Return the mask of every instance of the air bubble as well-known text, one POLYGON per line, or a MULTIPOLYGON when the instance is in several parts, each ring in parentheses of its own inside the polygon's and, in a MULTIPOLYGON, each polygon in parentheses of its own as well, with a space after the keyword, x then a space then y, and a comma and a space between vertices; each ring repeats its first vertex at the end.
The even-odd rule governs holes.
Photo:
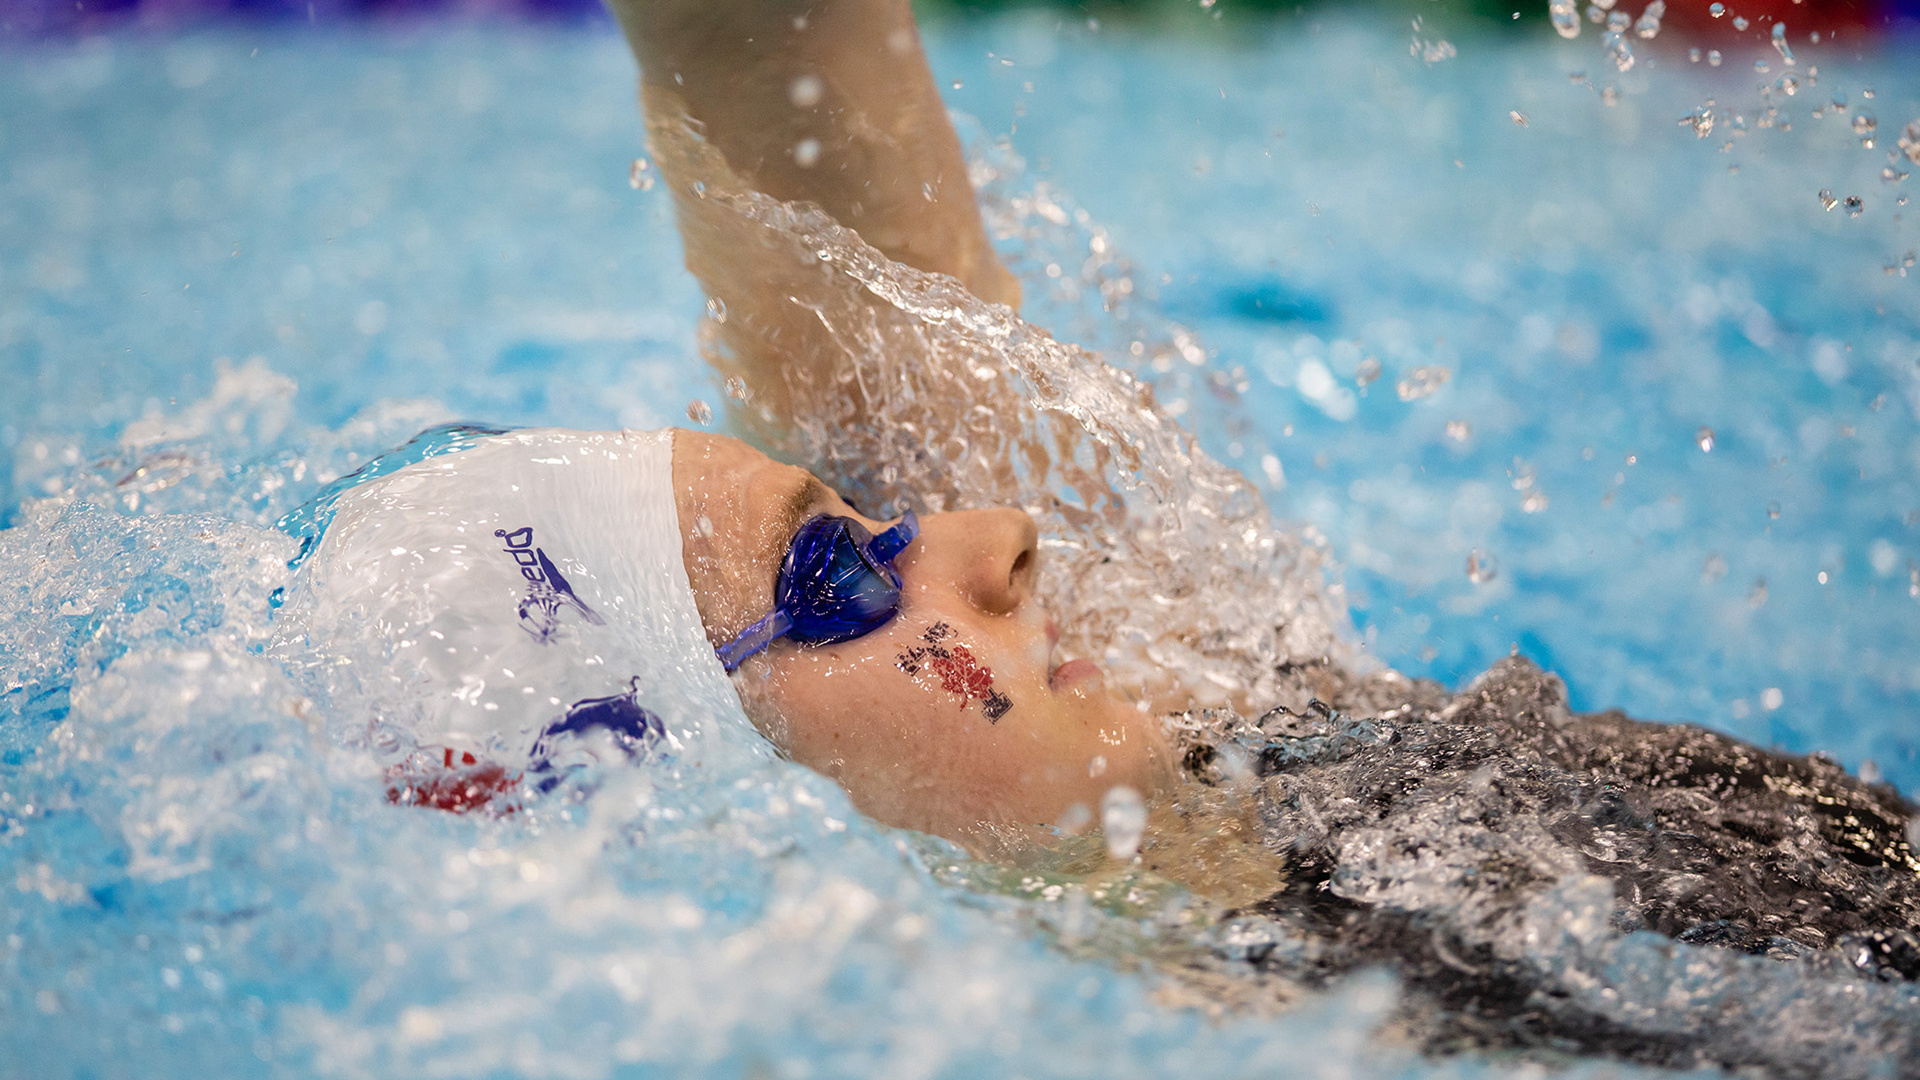
POLYGON ((711 406, 703 400, 695 399, 687 405, 685 413, 689 420, 699 425, 706 426, 710 425, 713 415, 711 406))
POLYGON ((1695 440, 1702 452, 1710 453, 1714 448, 1716 439, 1714 430, 1709 426, 1701 426, 1696 433, 1695 440))
POLYGON ((1109 855, 1112 859, 1121 861, 1130 860, 1138 853, 1147 820, 1147 810, 1140 794, 1131 787, 1119 785, 1108 790, 1101 802, 1101 822, 1109 855))

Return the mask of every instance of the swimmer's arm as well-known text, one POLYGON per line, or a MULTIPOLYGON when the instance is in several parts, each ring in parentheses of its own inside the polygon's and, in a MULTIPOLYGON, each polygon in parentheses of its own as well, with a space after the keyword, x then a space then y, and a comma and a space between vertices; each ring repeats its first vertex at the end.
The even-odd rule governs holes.
POLYGON ((994 255, 984 232, 959 145, 924 55, 907 0, 608 0, 640 61, 648 112, 683 108, 736 174, 757 190, 780 199, 812 201, 894 260, 956 278, 981 299, 1018 305, 1019 284, 994 255))

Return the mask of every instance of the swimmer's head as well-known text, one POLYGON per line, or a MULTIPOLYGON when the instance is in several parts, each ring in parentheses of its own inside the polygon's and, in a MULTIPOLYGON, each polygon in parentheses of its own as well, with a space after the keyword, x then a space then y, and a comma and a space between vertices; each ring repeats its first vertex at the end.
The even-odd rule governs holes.
MULTIPOLYGON (((1154 719, 1106 692, 1101 669, 1084 659, 1061 663, 1054 652, 1059 629, 1036 599, 1037 533, 1031 518, 1015 508, 926 515, 913 542, 893 560, 903 582, 898 614, 867 634, 837 643, 806 645, 783 639, 740 665, 735 681, 750 717, 784 753, 843 784, 862 811, 884 822, 970 841, 980 825, 1057 824, 1077 805, 1093 810, 1115 784, 1150 793, 1170 772, 1167 744, 1154 719)), ((806 471, 777 463, 735 439, 681 430, 674 438, 674 481, 687 569, 705 629, 716 647, 728 643, 774 607, 774 583, 797 529, 818 514, 849 516, 877 535, 889 524, 864 517, 806 471)))

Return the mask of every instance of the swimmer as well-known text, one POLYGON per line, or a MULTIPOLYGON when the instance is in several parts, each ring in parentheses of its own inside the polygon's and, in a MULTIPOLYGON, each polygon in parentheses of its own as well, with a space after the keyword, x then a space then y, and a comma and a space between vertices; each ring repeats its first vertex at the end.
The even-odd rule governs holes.
MULTIPOLYGON (((805 470, 777 462, 739 439, 687 430, 633 433, 461 429, 426 435, 412 465, 366 469, 324 497, 286 616, 324 650, 373 624, 398 641, 381 679, 439 689, 426 713, 409 721, 424 749, 394 769, 389 794, 397 801, 471 810, 518 786, 541 734, 574 703, 627 693, 637 703, 661 680, 734 686, 751 719, 782 753, 837 780, 871 818, 976 845, 1096 808, 1116 784, 1151 795, 1175 775, 1171 744, 1156 718, 1109 692, 1095 663, 1059 654, 1060 626, 1035 595, 1042 564, 1034 520, 1017 508, 983 508, 871 518, 805 470), (697 645, 673 635, 685 624, 705 629, 697 645)), ((697 115, 712 145, 774 195, 819 203, 900 261, 954 277, 983 298, 1017 303, 1019 289, 988 245, 957 144, 904 2, 828 4, 644 3, 619 8, 641 59, 649 115, 697 115)), ((756 279, 753 255, 703 242, 698 217, 683 215, 689 262, 742 323, 785 330, 786 350, 735 353, 729 374, 759 389, 760 427, 791 424, 792 401, 778 393, 810 353, 782 282, 756 279)))
MULTIPOLYGON (((886 507, 854 505, 810 473, 713 433, 445 430, 328 492, 294 525, 311 539, 288 605, 323 654, 372 629, 392 646, 365 679, 428 691, 432 704, 411 720, 424 749, 395 770, 388 797, 465 811, 538 784, 553 739, 597 731, 636 755, 674 737, 650 706, 663 691, 738 703, 780 752, 838 781, 875 821, 940 834, 991 855, 1042 846, 1119 787, 1148 796, 1155 813, 1137 865, 1211 897, 1239 935, 1219 948, 1216 970, 1251 976, 1214 992, 1236 999, 1385 964, 1407 982, 1407 1032, 1430 1047, 1577 1047, 1660 1064, 1750 1066, 1801 1076, 1831 1069, 1819 1031, 1844 1028, 1859 986, 1920 978, 1920 860, 1908 828, 1916 809, 1889 786, 1853 779, 1828 760, 1783 756, 1696 728, 1572 714, 1559 680, 1514 657, 1457 694, 1396 677, 1355 675, 1327 656, 1284 664, 1330 703, 1184 697, 1178 687, 1118 695, 1099 665, 1060 652, 1062 627, 1038 600, 1043 566, 1034 519, 1016 508, 954 509, 951 490, 916 491, 886 507), (1633 980, 1727 977, 1750 956, 1803 965, 1794 1033, 1775 1037, 1767 999, 1719 1000, 1697 1017, 1640 1008, 1633 980), (1643 930, 1667 943, 1649 953, 1627 949, 1643 930)), ((817 273, 760 236, 816 207, 891 259, 950 279, 984 300, 1015 306, 1019 288, 993 254, 905 0, 821 0, 811 3, 614 0, 642 69, 642 98, 693 270, 716 307, 708 356, 745 391, 737 422, 768 446, 804 426, 875 424, 867 392, 833 383, 823 358, 841 350, 817 273), (742 201, 736 183, 780 202, 742 201)), ((1889 1054, 1920 1062, 1920 1039, 1894 1034, 1889 1054)), ((881 342, 933 332, 922 325, 874 331, 881 342)), ((1017 461, 967 462, 989 476, 1017 461)))

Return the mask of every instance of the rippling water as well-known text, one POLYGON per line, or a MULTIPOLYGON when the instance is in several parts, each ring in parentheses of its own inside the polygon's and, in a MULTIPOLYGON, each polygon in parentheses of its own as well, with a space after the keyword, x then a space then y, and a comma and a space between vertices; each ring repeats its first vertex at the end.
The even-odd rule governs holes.
MULTIPOLYGON (((1474 1055, 1422 1060, 1384 1022, 1404 991, 1389 975, 1363 974, 1212 1019, 1208 992, 1146 963, 1238 929, 1154 877, 1003 871, 861 821, 834 785, 775 758, 735 715, 694 722, 681 753, 592 774, 503 819, 464 818, 387 806, 373 759, 345 743, 341 684, 268 654, 270 603, 295 544, 270 524, 327 482, 435 421, 660 426, 721 395, 689 362, 701 300, 679 263, 664 192, 628 184, 641 137, 625 50, 609 35, 473 31, 406 36, 240 33, 43 46, 0 65, 0 362, 19 391, 0 399, 0 446, 10 461, 0 546, 0 891, 0 1061, 8 1075, 683 1075, 1486 1075, 1538 1068, 1474 1055)), ((1458 58, 1428 66, 1394 33, 1306 24, 1228 50, 1054 27, 1052 19, 937 36, 933 62, 986 132, 1009 130, 1025 168, 983 145, 994 213, 1029 286, 1029 317, 1128 360, 1216 456, 1240 466, 1337 562, 1364 647, 1403 670, 1458 682, 1519 646, 1567 679, 1575 705, 1700 721, 1917 783, 1914 558, 1920 558, 1920 271, 1897 272, 1920 238, 1879 169, 1920 100, 1908 43, 1878 57, 1795 49, 1820 75, 1764 127, 1753 56, 1710 71, 1671 51, 1613 78, 1592 38, 1546 49, 1460 39, 1458 58), (1711 97, 1722 112, 1711 139, 1676 124, 1711 97), (1820 189, 1864 199, 1861 216, 1821 208, 1820 189), (1863 150, 1852 117, 1877 115, 1879 146, 1863 150)), ((1818 997, 1790 975, 1732 964, 1676 987, 1690 1001, 1818 997)), ((1544 970, 1673 971, 1644 938, 1529 954, 1544 970)), ((1861 1025, 1910 1007, 1880 988, 1861 1025)), ((1571 1057, 1555 1066, 1598 1076, 1625 1068, 1571 1057)), ((1592 899, 1570 895, 1538 909, 1565 919, 1592 899)))

